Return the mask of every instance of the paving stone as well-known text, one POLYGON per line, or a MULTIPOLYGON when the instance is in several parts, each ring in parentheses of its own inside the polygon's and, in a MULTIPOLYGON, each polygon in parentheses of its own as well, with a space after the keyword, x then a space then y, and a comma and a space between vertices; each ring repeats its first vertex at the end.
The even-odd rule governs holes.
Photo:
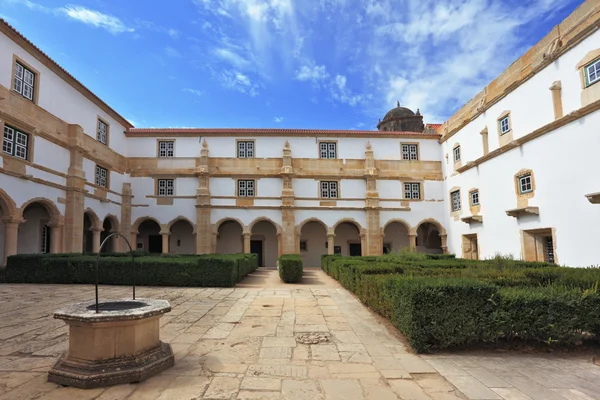
MULTIPOLYGON (((562 396, 568 400, 595 400, 599 397, 596 397, 596 399, 591 397, 584 393, 578 390, 572 389, 552 389, 553 391, 562 396)), ((600 396, 600 392, 596 392, 596 396, 600 396)))
POLYGON ((522 392, 530 397, 534 400, 564 400, 564 398, 551 390, 541 385, 526 377, 505 377, 504 379, 522 392))
POLYGON ((417 356, 410 354, 403 354, 397 358, 400 362, 404 369, 405 369, 410 373, 420 373, 418 374, 427 373, 436 373, 436 370, 429 364, 421 358, 417 356))
POLYGON ((330 361, 339 361, 340 357, 336 346, 332 344, 331 345, 323 344, 317 345, 311 345, 310 348, 313 360, 330 361))
POLYGON ((514 388, 490 388, 504 400, 532 400, 532 398, 526 395, 518 389, 514 388))
POLYGON ((250 376, 278 376, 296 378, 301 379, 305 379, 307 376, 307 370, 306 366, 280 365, 253 365, 249 367, 247 375, 250 376))
POLYGON ((268 347, 266 348, 262 348, 260 352, 260 358, 277 359, 290 359, 292 355, 292 347, 268 347))
POLYGON ((464 370, 474 377, 483 384, 488 387, 499 388, 505 388, 512 387, 512 385, 501 379, 497 376, 489 371, 485 369, 480 367, 481 368, 464 368, 464 370))
POLYGON ((214 377, 210 383, 203 398, 208 399, 229 399, 239 391, 240 379, 236 378, 214 377))
POLYGON ((287 380, 282 381, 282 387, 281 398, 287 400, 322 400, 323 396, 322 395, 317 388, 315 381, 305 381, 287 380))
POLYGON ((366 399, 373 400, 396 400, 400 398, 387 386, 383 385, 382 384, 379 379, 360 379, 360 384, 362 385, 364 394, 366 399))
POLYGON ((268 347, 295 347, 296 345, 296 340, 293 338, 271 337, 265 337, 263 340, 262 344, 263 348, 268 347))
POLYGON ((431 397, 426 394, 420 386, 416 383, 410 380, 396 379, 388 381, 390 386, 399 397, 404 400, 431 400, 431 397))
POLYGON ((275 391, 280 391, 281 387, 281 378, 265 378, 249 377, 245 377, 242 382, 240 389, 249 390, 275 391))
POLYGON ((345 400, 352 399, 359 400, 364 399, 362 388, 358 380, 322 380, 321 384, 326 396, 326 399, 337 400, 345 400))
POLYGON ((254 391, 249 391, 241 390, 238 394, 237 399, 242 400, 252 400, 256 399, 263 400, 274 400, 282 398, 280 392, 276 392, 254 391))
POLYGON ((322 315, 310 315, 298 314, 300 315, 296 315, 295 322, 298 325, 326 325, 326 321, 322 315))
POLYGON ((445 378, 456 387, 470 400, 503 400, 494 392, 475 378, 471 376, 455 375, 450 375, 445 378))

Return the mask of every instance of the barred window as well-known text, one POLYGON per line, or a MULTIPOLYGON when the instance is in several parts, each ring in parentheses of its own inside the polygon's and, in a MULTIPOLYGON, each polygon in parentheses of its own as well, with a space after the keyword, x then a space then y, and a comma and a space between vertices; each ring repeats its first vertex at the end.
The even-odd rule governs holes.
POLYGON ((29 135, 5 124, 4 129, 4 137, 2 147, 3 152, 8 154, 22 159, 27 160, 28 156, 29 140, 29 135))
POLYGON ((237 157, 240 158, 254 158, 254 141, 239 141, 237 142, 238 146, 238 150, 237 157))
POLYGON ((456 146, 453 151, 454 157, 454 162, 459 162, 461 159, 461 150, 460 146, 456 146))
POLYGON ((160 179, 158 180, 157 191, 158 189, 157 195, 160 196, 173 196, 174 194, 174 179, 160 179))
POLYGON ((334 182, 321 182, 321 197, 324 198, 338 198, 338 182, 332 181, 334 182))
POLYGON ((95 174, 95 181, 96 185, 103 187, 108 187, 108 173, 107 169, 104 168, 97 165, 96 167, 95 174))
POLYGON ((404 183, 404 198, 407 199, 419 199, 421 198, 420 187, 420 183, 404 183))
POLYGON ((238 197, 254 197, 255 195, 255 180, 238 180, 238 197))
POLYGON ((337 146, 335 142, 320 142, 320 158, 329 159, 333 159, 337 158, 337 146))
POLYGON ((510 122, 509 117, 508 115, 504 117, 499 121, 500 127, 500 134, 503 135, 510 131, 510 122))
POLYGON ((471 204, 472 206, 476 206, 479 205, 479 194, 478 190, 475 190, 470 193, 471 200, 471 204))
POLYGON ((594 83, 600 80, 600 59, 593 62, 587 66, 585 67, 586 75, 586 86, 589 86, 594 83))
POLYGON ((98 121, 97 132, 97 140, 103 144, 107 144, 108 126, 105 122, 99 119, 98 121))
POLYGON ((451 193, 452 205, 452 211, 457 211, 461 209, 461 203, 460 194, 460 190, 458 190, 451 193))
POLYGON ((159 157, 161 158, 165 158, 174 157, 174 141, 159 141, 159 157))
POLYGON ((402 144, 402 160, 418 160, 418 145, 416 144, 402 144))
POLYGON ((518 179, 519 185, 519 189, 521 194, 529 193, 533 191, 532 184, 531 174, 527 174, 520 176, 518 179))
POLYGON ((23 64, 16 62, 15 70, 14 83, 14 91, 20 94, 24 97, 32 101, 33 101, 34 97, 35 77, 35 73, 27 68, 23 64))

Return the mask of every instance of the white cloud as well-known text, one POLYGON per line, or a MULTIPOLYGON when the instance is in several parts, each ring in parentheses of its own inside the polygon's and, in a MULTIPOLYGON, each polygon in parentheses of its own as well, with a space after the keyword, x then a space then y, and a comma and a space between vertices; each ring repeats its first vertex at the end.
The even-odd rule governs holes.
POLYGON ((205 93, 205 92, 200 90, 188 88, 185 88, 181 90, 183 91, 194 95, 199 97, 204 95, 205 93))
POLYGON ((180 33, 176 30, 172 28, 170 29, 167 30, 168 35, 175 39, 178 38, 179 34, 180 33))
POLYGON ((166 47, 165 50, 165 52, 167 56, 173 58, 177 58, 181 57, 181 54, 179 52, 179 51, 172 47, 166 47))
POLYGON ((302 81, 308 81, 317 82, 325 79, 329 77, 329 75, 324 65, 311 67, 303 65, 300 69, 296 71, 296 75, 295 79, 302 81))
POLYGON ((102 28, 114 34, 125 32, 133 32, 134 29, 126 26, 119 18, 105 14, 79 6, 66 6, 60 9, 60 11, 70 18, 92 26, 102 28))
POLYGON ((274 117, 274 122, 279 123, 281 123, 284 119, 284 117, 274 117))
POLYGON ((360 94, 356 94, 351 91, 347 86, 347 80, 346 76, 340 75, 336 75, 332 82, 331 87, 331 94, 332 98, 342 103, 348 104, 353 107, 357 105, 368 98, 368 96, 364 96, 360 94))
POLYGON ((229 63, 233 66, 237 68, 242 68, 247 67, 250 63, 248 60, 236 53, 229 49, 223 48, 217 48, 213 50, 213 54, 219 58, 229 63))
POLYGON ((237 91, 241 93, 247 94, 253 97, 258 96, 259 92, 258 91, 259 86, 250 79, 250 77, 238 71, 232 70, 223 70, 216 74, 218 79, 222 86, 228 89, 237 91))

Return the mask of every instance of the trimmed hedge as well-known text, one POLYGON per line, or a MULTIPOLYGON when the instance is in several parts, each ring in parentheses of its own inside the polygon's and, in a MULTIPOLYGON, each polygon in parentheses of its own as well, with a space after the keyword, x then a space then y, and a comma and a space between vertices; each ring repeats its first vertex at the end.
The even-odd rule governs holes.
MULTIPOLYGON (((232 287, 259 266, 255 254, 244 254, 228 255, 212 254, 210 255, 192 255, 144 256, 135 258, 136 276, 136 285, 147 286, 214 287, 232 287)), ((58 254, 28 254, 8 256, 5 278, 6 283, 91 284, 96 283, 96 256, 90 255, 58 254)), ((101 256, 98 269, 99 283, 115 285, 131 285, 133 281, 133 269, 131 263, 131 253, 122 253, 117 256, 101 256)))
POLYGON ((299 282, 302 278, 303 274, 303 264, 301 256, 298 254, 286 254, 280 256, 279 261, 279 265, 278 269, 279 275, 282 281, 286 283, 295 283, 299 282))

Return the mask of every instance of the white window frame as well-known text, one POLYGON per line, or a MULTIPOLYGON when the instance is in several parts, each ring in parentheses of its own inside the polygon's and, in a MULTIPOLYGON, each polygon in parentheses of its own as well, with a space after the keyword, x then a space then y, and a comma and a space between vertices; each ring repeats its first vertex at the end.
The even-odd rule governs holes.
POLYGON ((470 192, 471 205, 474 206, 480 205, 479 198, 479 192, 478 190, 474 190, 470 192))
POLYGON ((174 196, 174 191, 175 187, 174 183, 174 179, 158 179, 157 186, 157 195, 160 196, 174 196))
POLYGON ((405 160, 414 161, 418 160, 418 144, 403 144, 401 145, 402 155, 402 160, 405 160))
POLYGON ((18 61, 16 61, 15 69, 14 82, 14 91, 18 93, 22 96, 29 100, 34 101, 36 74, 30 69, 18 61))
POLYGON ((532 177, 530 173, 528 173, 518 177, 519 193, 521 194, 525 194, 533 192, 533 184, 532 177))
POLYGON ((323 142, 319 142, 319 154, 321 159, 336 159, 337 157, 337 143, 335 142, 321 141, 323 142))
POLYGON ((456 191, 451 192, 452 209, 453 213, 455 211, 460 211, 461 209, 461 205, 460 190, 456 190, 456 191))
POLYGON ((419 200, 421 199, 421 187, 420 183, 409 182, 405 182, 403 186, 404 186, 404 198, 408 200, 412 199, 419 200))
POLYGON ((242 179, 237 181, 238 190, 238 194, 237 192, 238 197, 255 197, 256 191, 256 181, 254 180, 244 180, 242 179))
POLYGON ((28 159, 29 145, 30 142, 28 134, 10 126, 6 125, 4 127, 2 150, 3 152, 12 156, 26 160, 28 159))
POLYGON ((328 199, 337 199, 339 196, 339 183, 336 181, 320 181, 321 198, 328 199))
POLYGON ((174 141, 159 141, 159 158, 170 158, 174 157, 174 141))
POLYGON ((600 59, 598 59, 591 63, 585 67, 586 87, 587 87, 599 81, 600 81, 600 59), (594 78, 592 78, 592 75, 594 75, 594 78))
POLYGON ((454 146, 453 153, 454 161, 455 163, 460 161, 461 159, 461 148, 460 146, 456 146, 455 148, 454 146))
POLYGON ((239 140, 241 141, 237 141, 237 158, 254 158, 255 156, 255 142, 251 140, 246 141, 244 140, 239 140))
POLYGON ((97 131, 97 140, 102 143, 106 145, 107 144, 108 134, 108 124, 102 120, 98 118, 97 131))
POLYGON ((96 165, 95 172, 95 184, 102 187, 107 188, 108 188, 108 177, 109 173, 108 169, 105 168, 98 165, 96 165))
POLYGON ((500 131, 500 135, 503 135, 507 133, 511 130, 510 123, 509 115, 507 115, 500 119, 499 123, 500 131))

